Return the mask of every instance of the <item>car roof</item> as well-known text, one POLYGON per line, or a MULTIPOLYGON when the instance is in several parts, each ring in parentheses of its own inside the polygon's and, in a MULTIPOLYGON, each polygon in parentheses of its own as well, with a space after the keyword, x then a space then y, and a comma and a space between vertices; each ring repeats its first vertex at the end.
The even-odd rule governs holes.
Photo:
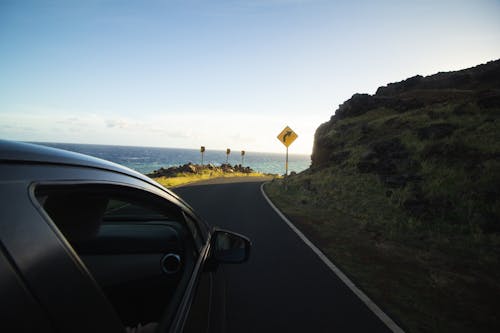
MULTIPOLYGON (((55 148, 30 143, 2 140, 0 140, 0 162, 29 163, 51 164, 77 166, 95 168, 121 173, 144 181, 156 187, 161 186, 144 175, 121 165, 105 160, 83 154, 77 153, 55 148)), ((177 198, 178 196, 167 190, 169 194, 177 198)), ((164 191, 166 188, 161 187, 164 191)))
POLYGON ((164 187, 141 173, 123 166, 119 164, 87 155, 55 148, 30 143, 5 140, 0 140, 0 163, 5 162, 17 163, 46 164, 76 166, 93 168, 120 173, 146 182, 155 187, 160 189, 165 192, 193 214, 195 214, 191 206, 187 203, 175 193, 164 187))
MULTIPOLYGON (((49 147, 31 143, 5 140, 0 139, 0 163, 4 162, 11 163, 46 164, 74 166, 94 168, 120 173, 146 182, 157 188, 165 192, 170 196, 179 204, 192 214, 197 215, 189 204, 187 203, 175 193, 166 188, 144 175, 136 171, 112 162, 87 155, 56 148, 49 147)), ((204 223, 206 222, 198 217, 198 219, 204 223)))

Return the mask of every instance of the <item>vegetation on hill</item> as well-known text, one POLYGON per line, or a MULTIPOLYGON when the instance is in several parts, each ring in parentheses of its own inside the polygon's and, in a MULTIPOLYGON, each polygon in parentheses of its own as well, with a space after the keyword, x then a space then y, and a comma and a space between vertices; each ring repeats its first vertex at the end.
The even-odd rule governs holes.
POLYGON ((379 303, 398 319, 408 332, 484 332, 500 330, 500 318, 497 313, 500 300, 500 59, 465 70, 438 74, 426 77, 418 76, 379 88, 375 95, 357 94, 340 106, 332 118, 318 128, 316 133, 311 168, 287 180, 287 187, 279 179, 267 186, 268 194, 322 249, 334 261, 342 267, 379 303))
POLYGON ((177 166, 166 168, 161 168, 146 175, 164 186, 169 187, 173 187, 195 182, 214 178, 229 177, 260 177, 265 175, 255 171, 251 168, 238 165, 223 164, 220 166, 216 166, 212 164, 201 165, 197 164, 188 163, 181 166, 177 166))

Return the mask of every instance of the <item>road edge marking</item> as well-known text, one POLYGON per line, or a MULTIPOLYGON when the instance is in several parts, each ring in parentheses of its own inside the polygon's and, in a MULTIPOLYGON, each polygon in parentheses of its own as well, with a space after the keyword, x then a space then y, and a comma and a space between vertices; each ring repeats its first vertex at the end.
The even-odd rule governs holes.
POLYGON ((295 232, 304 243, 310 247, 313 251, 338 278, 362 301, 393 333, 404 333, 404 330, 400 327, 378 306, 362 291, 335 265, 327 258, 323 252, 310 241, 272 202, 264 191, 264 186, 267 182, 262 184, 260 188, 262 194, 268 203, 288 226, 295 232))

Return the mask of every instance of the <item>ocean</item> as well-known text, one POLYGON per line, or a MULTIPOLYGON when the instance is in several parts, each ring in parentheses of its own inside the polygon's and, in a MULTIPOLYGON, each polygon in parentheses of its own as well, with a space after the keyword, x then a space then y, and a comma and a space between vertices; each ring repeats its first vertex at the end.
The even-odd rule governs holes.
MULTIPOLYGON (((145 174, 149 173, 162 167, 164 168, 182 165, 190 162, 194 164, 201 164, 201 154, 199 150, 195 149, 120 146, 83 144, 55 143, 36 143, 39 144, 85 154, 117 163, 145 174)), ((243 165, 248 166, 257 171, 265 173, 280 174, 284 174, 285 170, 285 154, 272 153, 252 152, 247 151, 244 156, 243 165)), ((310 166, 310 155, 289 154, 289 172, 293 171, 298 172, 305 170, 310 166)), ((204 164, 210 164, 219 165, 226 162, 226 151, 207 149, 204 154, 204 164)), ((240 151, 232 151, 229 157, 228 163, 233 164, 242 164, 240 151)))

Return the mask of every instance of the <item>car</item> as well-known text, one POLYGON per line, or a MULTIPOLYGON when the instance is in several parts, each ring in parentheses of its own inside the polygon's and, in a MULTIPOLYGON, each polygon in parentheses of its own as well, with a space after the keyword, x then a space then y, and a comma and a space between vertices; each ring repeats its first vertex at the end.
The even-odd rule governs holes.
POLYGON ((208 225, 178 196, 142 174, 113 163, 88 156, 33 144, 0 140, 0 263, 1 323, 2 331, 31 332, 121 332, 137 330, 140 325, 155 327, 155 332, 225 332, 225 287, 224 264, 243 263, 249 258, 251 242, 244 236, 208 225))

